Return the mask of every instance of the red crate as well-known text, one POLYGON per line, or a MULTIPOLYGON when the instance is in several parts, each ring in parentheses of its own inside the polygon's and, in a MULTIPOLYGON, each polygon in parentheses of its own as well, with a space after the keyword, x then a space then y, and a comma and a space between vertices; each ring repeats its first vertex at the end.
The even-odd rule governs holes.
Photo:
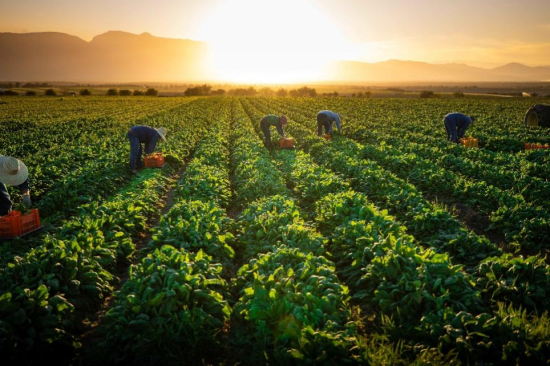
POLYGON ((155 153, 150 155, 149 155, 144 158, 144 163, 145 167, 152 168, 159 168, 163 166, 165 164, 165 160, 161 153, 155 153))
POLYGON ((7 239, 17 237, 28 233, 39 228, 40 228, 40 222, 39 211, 36 209, 31 209, 29 213, 24 215, 17 211, 11 211, 8 215, 0 217, 0 238, 7 239))
POLYGON ((294 140, 290 138, 286 138, 284 139, 280 139, 280 148, 283 149, 290 149, 294 148, 293 141, 294 140))

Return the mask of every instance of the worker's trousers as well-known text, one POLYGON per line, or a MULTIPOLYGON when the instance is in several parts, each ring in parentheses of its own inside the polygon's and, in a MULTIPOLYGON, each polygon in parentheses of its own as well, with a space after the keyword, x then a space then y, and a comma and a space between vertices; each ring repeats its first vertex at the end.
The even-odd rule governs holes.
POLYGON ((143 166, 142 157, 142 152, 143 150, 142 145, 138 137, 129 132, 128 132, 127 136, 129 140, 130 144, 130 169, 135 170, 143 166))
POLYGON ((453 142, 457 143, 458 133, 456 123, 455 121, 451 119, 445 118, 444 121, 445 126, 447 134, 447 140, 453 142))
POLYGON ((260 125, 262 132, 264 136, 264 145, 269 151, 273 150, 273 145, 271 140, 270 127, 268 123, 261 123, 260 125))

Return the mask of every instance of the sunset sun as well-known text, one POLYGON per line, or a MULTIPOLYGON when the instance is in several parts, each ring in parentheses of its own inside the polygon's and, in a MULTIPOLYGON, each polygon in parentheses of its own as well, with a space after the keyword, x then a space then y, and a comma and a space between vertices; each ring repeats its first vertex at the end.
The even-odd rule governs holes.
POLYGON ((252 0, 244 0, 226 1, 222 3, 207 16, 201 29, 200 36, 211 44, 210 60, 212 68, 220 79, 233 82, 270 83, 285 83, 319 79, 328 62, 337 59, 344 43, 340 32, 331 19, 308 0, 283 0, 276 2, 252 0))

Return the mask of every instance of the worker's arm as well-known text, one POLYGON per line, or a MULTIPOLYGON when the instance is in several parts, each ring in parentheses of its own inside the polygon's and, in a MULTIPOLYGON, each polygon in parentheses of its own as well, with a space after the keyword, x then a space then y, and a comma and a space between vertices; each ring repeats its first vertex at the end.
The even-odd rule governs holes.
POLYGON ((338 116, 335 119, 336 126, 338 130, 339 133, 341 133, 341 122, 338 116))
POLYGON ((286 138, 286 137, 283 130, 282 125, 279 120, 279 122, 276 123, 276 128, 278 132, 282 138, 286 138))
POLYGON ((145 149, 145 153, 148 154, 152 154, 155 150, 156 145, 159 138, 159 134, 155 131, 155 133, 150 139, 148 143, 146 144, 145 149))
POLYGON ((32 204, 32 200, 31 202, 30 194, 29 179, 27 178, 24 183, 18 186, 19 189, 22 195, 23 203, 29 208, 32 204))
POLYGON ((458 123, 457 126, 458 126, 457 131, 458 129, 457 133, 458 139, 463 138, 465 134, 465 132, 470 125, 471 124, 471 120, 468 118, 467 120, 461 121, 463 123, 458 123))

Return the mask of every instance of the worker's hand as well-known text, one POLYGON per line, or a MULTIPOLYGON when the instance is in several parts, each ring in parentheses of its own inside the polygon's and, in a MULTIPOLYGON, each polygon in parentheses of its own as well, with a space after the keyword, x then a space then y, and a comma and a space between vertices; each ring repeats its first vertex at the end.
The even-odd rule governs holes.
POLYGON ((30 196, 30 194, 26 193, 28 194, 23 194, 22 199, 23 197, 23 203, 29 208, 30 208, 32 204, 30 196))

